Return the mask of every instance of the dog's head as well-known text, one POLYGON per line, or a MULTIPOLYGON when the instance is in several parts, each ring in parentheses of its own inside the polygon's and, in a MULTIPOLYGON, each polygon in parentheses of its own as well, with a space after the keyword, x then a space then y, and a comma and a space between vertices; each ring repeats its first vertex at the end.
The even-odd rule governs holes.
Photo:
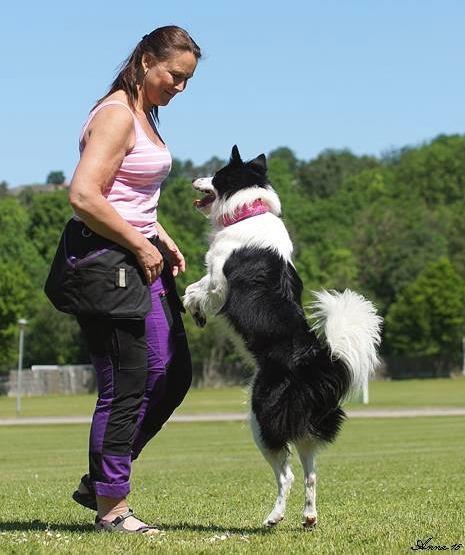
POLYGON ((265 154, 261 154, 252 160, 244 162, 241 158, 238 148, 235 144, 232 149, 230 160, 228 164, 217 172, 213 177, 199 178, 193 181, 193 188, 203 193, 203 197, 194 203, 199 210, 207 216, 219 212, 225 213, 233 209, 240 203, 253 202, 256 198, 264 196, 273 191, 267 180, 267 167, 265 154))

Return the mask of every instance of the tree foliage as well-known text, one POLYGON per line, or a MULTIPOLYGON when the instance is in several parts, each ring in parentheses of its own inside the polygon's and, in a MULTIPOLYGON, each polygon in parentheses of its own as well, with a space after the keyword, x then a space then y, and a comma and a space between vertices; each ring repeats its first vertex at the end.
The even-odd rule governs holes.
MULTIPOLYGON (((438 136, 429 143, 392 151, 379 158, 356 155, 347 150, 326 150, 313 160, 299 160, 291 149, 283 146, 268 154, 269 179, 281 197, 284 220, 294 241, 296 266, 304 283, 304 303, 311 301, 311 291, 319 288, 354 289, 374 300, 386 320, 383 348, 385 353, 407 356, 435 356, 449 367, 460 359, 461 337, 465 332, 463 291, 465 274, 465 135, 438 136)), ((27 187, 17 198, 10 195, 5 185, 0 194, 0 370, 16 365, 17 319, 22 316, 29 320, 25 359, 31 363, 82 362, 85 356, 77 326, 72 318, 57 313, 50 307, 41 290, 63 226, 71 214, 65 190, 39 194, 27 187)), ((171 175, 164 184, 158 210, 159 219, 181 248, 187 260, 187 273, 177 278, 180 292, 202 276, 209 228, 207 220, 191 206, 196 194, 191 185, 192 178, 213 174, 225 162, 215 157, 198 167, 191 161, 174 160, 171 175)), ((186 315, 185 322, 190 341, 196 379, 205 383, 242 378, 250 373, 252 364, 223 321, 214 318, 200 331, 186 315)))
POLYGON ((60 185, 64 183, 65 181, 65 176, 63 171, 51 171, 48 175, 46 181, 47 184, 51 184, 60 185))
POLYGON ((303 186, 312 197, 328 197, 335 194, 347 178, 360 172, 365 169, 374 168, 378 166, 379 162, 373 157, 366 156, 358 157, 346 149, 342 150, 338 150, 328 149, 320 154, 316 159, 301 165, 299 169, 299 177, 303 186))
POLYGON ((401 354, 438 357, 448 367, 459 362, 462 339, 465 329, 465 283, 447 258, 442 258, 430 264, 410 283, 401 291, 386 315, 386 339, 393 354, 401 354))
POLYGON ((42 258, 49 264, 52 260, 65 223, 71 217, 72 213, 68 200, 67 192, 62 190, 44 194, 37 194, 33 195, 29 204, 28 209, 30 221, 30 237, 36 249, 42 258))

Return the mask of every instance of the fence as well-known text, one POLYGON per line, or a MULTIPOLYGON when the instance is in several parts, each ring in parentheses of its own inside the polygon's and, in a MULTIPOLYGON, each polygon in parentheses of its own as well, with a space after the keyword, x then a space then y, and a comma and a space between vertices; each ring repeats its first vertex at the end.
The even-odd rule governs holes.
MULTIPOLYGON (((68 365, 64 366, 34 366, 29 370, 22 370, 21 375, 21 396, 36 396, 52 394, 81 394, 95 391, 96 387, 96 382, 94 368, 90 365, 68 365)), ((17 371, 10 371, 8 381, 4 387, 6 394, 10 397, 16 396, 17 392, 17 371)))

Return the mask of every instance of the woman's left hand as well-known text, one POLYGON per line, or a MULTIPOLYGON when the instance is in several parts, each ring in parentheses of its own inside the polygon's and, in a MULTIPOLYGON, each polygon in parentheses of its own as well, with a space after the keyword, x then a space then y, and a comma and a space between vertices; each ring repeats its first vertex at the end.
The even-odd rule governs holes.
POLYGON ((174 277, 176 277, 180 272, 184 272, 186 266, 184 257, 180 251, 176 244, 166 232, 162 226, 158 222, 157 225, 159 242, 164 246, 164 252, 168 259, 174 277))

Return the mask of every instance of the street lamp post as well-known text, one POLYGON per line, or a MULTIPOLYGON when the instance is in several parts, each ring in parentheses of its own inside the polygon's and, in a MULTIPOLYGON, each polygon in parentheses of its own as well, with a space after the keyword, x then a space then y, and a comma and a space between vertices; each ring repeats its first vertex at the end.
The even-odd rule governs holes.
POLYGON ((462 374, 465 375, 465 337, 463 337, 462 340, 462 374))
POLYGON ((19 330, 19 344, 18 367, 17 373, 16 402, 16 415, 19 416, 21 409, 21 377, 23 362, 24 340, 24 331, 27 324, 27 320, 22 318, 18 320, 19 330))

